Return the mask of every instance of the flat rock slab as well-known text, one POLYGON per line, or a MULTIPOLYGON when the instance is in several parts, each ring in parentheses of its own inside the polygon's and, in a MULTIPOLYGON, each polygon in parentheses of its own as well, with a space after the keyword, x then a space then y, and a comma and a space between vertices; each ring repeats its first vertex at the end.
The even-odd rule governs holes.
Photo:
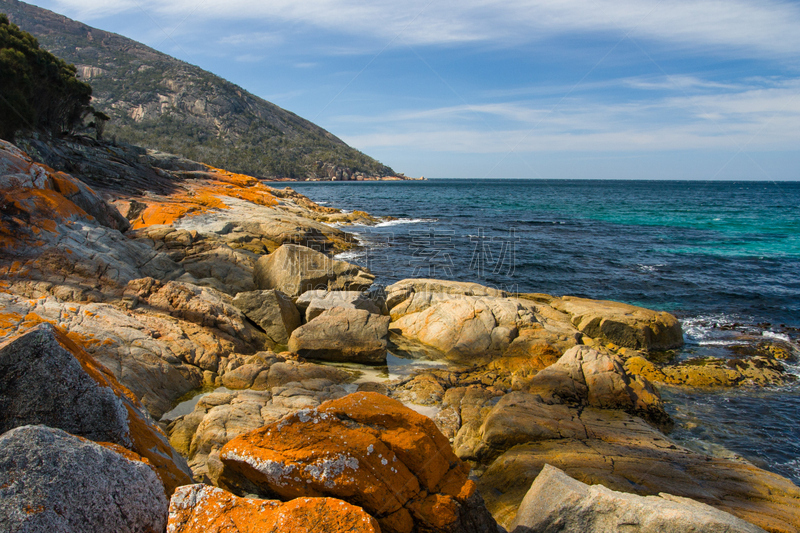
POLYGON ((763 529, 725 512, 693 500, 665 494, 654 496, 643 496, 611 490, 601 485, 588 485, 575 480, 559 469, 546 464, 523 500, 511 529, 513 533, 616 533, 622 531, 630 533, 766 533, 763 529))
POLYGON ((60 430, 41 426, 23 426, 4 433, 0 438, 0 529, 9 532, 95 533, 161 533, 166 527, 168 505, 161 482, 149 465, 137 460, 131 460, 116 452, 92 442, 68 434, 60 430))

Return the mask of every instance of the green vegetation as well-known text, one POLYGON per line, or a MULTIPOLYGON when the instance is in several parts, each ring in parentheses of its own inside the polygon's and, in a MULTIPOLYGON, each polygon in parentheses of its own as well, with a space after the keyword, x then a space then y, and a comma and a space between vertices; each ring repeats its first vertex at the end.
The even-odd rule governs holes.
POLYGON ((77 79, 76 68, 39 47, 38 41, 30 34, 19 29, 16 25, 11 23, 5 14, 0 14, 0 139, 12 140, 16 132, 22 129, 46 131, 55 134, 70 132, 81 123, 85 115, 92 110, 89 105, 93 88, 77 79))

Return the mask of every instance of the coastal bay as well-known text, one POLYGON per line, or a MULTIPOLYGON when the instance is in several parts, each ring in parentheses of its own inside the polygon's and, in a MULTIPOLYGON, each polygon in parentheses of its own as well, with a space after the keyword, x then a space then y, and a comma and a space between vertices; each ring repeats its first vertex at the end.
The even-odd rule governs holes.
MULTIPOLYGON (((457 200, 452 183, 443 189, 449 196, 438 208, 429 182, 403 183, 312 185, 305 192, 270 188, 256 179, 165 154, 82 139, 55 142, 34 138, 21 144, 57 169, 44 165, 9 143, 2 143, 4 214, 1 363, 7 367, 0 394, 11 410, 4 420, 9 451, 26 448, 32 462, 54 442, 61 448, 152 465, 155 476, 114 467, 109 482, 148 489, 162 485, 171 505, 158 493, 137 509, 157 531, 167 522, 181 532, 219 525, 236 515, 267 525, 293 515, 293 525, 317 518, 332 530, 358 523, 363 531, 498 531, 531 525, 540 484, 576 483, 606 487, 622 518, 666 491, 657 506, 689 517, 689 522, 736 531, 798 532, 800 489, 769 455, 758 463, 731 445, 695 446, 669 435, 703 427, 713 438, 713 408, 689 420, 681 410, 714 391, 780 390, 771 402, 793 401, 795 348, 792 323, 712 326, 710 335, 727 341, 703 353, 702 322, 659 299, 658 265, 620 288, 638 287, 639 299, 621 298, 613 279, 600 283, 605 268, 615 275, 643 259, 619 244, 653 237, 614 230, 602 240, 603 221, 539 213, 525 204, 503 221, 498 198, 474 190, 493 185, 468 182, 457 200), (71 435, 111 443, 109 452, 77 444, 71 435), (90 187, 64 171, 80 162, 90 187), (567 261, 541 255, 544 248, 575 254, 567 261), (361 186, 386 204, 359 201, 361 186), (76 377, 62 382, 54 377, 65 368, 76 377), (525 249, 539 235, 546 241, 525 249), (407 205, 428 205, 417 213, 407 205)), ((46 510, 58 502, 15 491, 3 513, 34 503, 46 510)), ((553 520, 567 511, 558 505, 547 512, 553 520)), ((793 452, 773 439, 784 456, 793 452)))

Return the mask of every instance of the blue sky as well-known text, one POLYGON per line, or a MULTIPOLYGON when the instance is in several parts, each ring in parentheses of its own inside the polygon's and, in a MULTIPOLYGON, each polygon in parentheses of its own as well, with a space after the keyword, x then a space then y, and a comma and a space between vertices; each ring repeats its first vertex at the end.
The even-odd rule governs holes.
POLYGON ((159 2, 151 0, 47 0, 35 4, 137 40, 231 80, 250 91, 324 127, 353 146, 408 175, 447 178, 472 177, 800 180, 800 2, 740 0, 502 0, 421 0, 360 2, 355 0, 214 0, 159 2))

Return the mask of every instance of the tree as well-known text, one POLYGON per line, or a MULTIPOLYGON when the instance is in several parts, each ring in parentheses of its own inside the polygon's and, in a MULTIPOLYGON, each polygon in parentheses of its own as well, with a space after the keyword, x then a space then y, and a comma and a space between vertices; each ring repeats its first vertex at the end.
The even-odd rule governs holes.
POLYGON ((0 14, 0 138, 12 140, 16 132, 23 129, 44 131, 58 135, 72 132, 82 121, 88 110, 92 92, 91 86, 77 79, 75 66, 67 63, 39 47, 38 41, 30 34, 21 30, 4 14, 0 14))

